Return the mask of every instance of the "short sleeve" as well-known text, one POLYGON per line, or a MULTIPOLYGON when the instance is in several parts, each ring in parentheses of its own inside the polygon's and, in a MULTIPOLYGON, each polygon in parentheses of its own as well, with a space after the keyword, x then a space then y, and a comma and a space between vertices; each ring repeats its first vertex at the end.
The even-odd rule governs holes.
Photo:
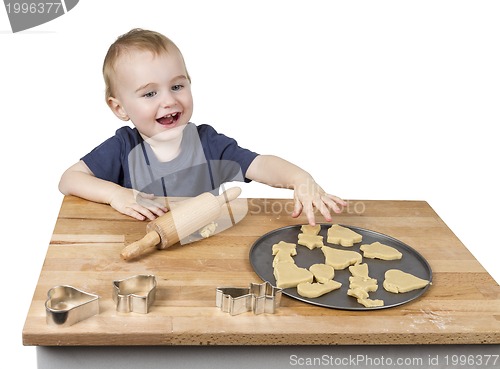
POLYGON ((116 131, 115 136, 111 137, 95 148, 89 153, 81 158, 96 177, 108 181, 121 185, 121 186, 131 188, 128 164, 128 154, 133 146, 138 145, 136 130, 127 127, 123 127, 116 131))
POLYGON ((240 147, 235 139, 231 138, 219 133, 212 127, 208 125, 199 125, 198 129, 200 137, 205 154, 208 160, 215 161, 220 160, 237 163, 241 169, 245 182, 250 182, 251 180, 246 177, 246 173, 251 163, 259 154, 245 148, 240 147))

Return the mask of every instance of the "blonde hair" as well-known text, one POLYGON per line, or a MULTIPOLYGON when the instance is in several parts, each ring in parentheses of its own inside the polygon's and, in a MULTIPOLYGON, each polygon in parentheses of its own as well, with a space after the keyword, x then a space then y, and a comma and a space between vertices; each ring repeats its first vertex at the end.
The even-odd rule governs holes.
MULTIPOLYGON (((136 28, 118 37, 116 41, 110 46, 104 60, 103 67, 103 75, 105 83, 105 95, 106 101, 113 96, 113 77, 114 69, 118 59, 125 52, 132 49, 151 52, 156 56, 174 50, 180 53, 182 59, 182 54, 177 46, 167 37, 157 32, 136 28)), ((186 70, 188 80, 191 82, 191 80, 184 62, 184 67, 186 70)))

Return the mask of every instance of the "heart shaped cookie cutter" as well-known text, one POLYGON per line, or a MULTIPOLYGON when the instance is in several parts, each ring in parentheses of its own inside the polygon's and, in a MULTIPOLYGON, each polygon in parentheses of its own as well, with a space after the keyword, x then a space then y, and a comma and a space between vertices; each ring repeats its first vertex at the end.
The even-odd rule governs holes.
POLYGON ((48 292, 48 298, 45 303, 46 313, 46 321, 48 325, 69 326, 88 318, 99 313, 99 306, 98 302, 99 296, 85 292, 68 285, 62 285, 51 288, 48 292))
POLYGON ((154 275, 137 275, 125 279, 113 281, 113 299, 116 303, 116 310, 123 313, 134 312, 145 314, 149 313, 149 309, 155 300, 156 288, 156 279, 154 275))

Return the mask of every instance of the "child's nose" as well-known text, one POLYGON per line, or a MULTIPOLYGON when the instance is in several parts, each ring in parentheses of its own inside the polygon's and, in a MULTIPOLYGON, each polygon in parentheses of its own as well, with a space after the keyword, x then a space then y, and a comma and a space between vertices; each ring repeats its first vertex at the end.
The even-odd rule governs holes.
POLYGON ((162 102, 162 106, 165 108, 168 108, 174 106, 176 103, 176 101, 172 93, 170 92, 166 92, 163 96, 162 102))

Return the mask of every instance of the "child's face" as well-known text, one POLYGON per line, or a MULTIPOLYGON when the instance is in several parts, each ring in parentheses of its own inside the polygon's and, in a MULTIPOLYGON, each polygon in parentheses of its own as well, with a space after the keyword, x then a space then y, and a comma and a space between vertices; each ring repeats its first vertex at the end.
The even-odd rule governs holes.
POLYGON ((120 57, 116 64, 114 79, 114 96, 109 99, 108 104, 116 115, 123 120, 130 119, 145 139, 150 138, 176 127, 180 127, 187 124, 192 116, 193 104, 190 86, 182 57, 179 52, 174 50, 157 56, 147 51, 133 50, 120 57))

